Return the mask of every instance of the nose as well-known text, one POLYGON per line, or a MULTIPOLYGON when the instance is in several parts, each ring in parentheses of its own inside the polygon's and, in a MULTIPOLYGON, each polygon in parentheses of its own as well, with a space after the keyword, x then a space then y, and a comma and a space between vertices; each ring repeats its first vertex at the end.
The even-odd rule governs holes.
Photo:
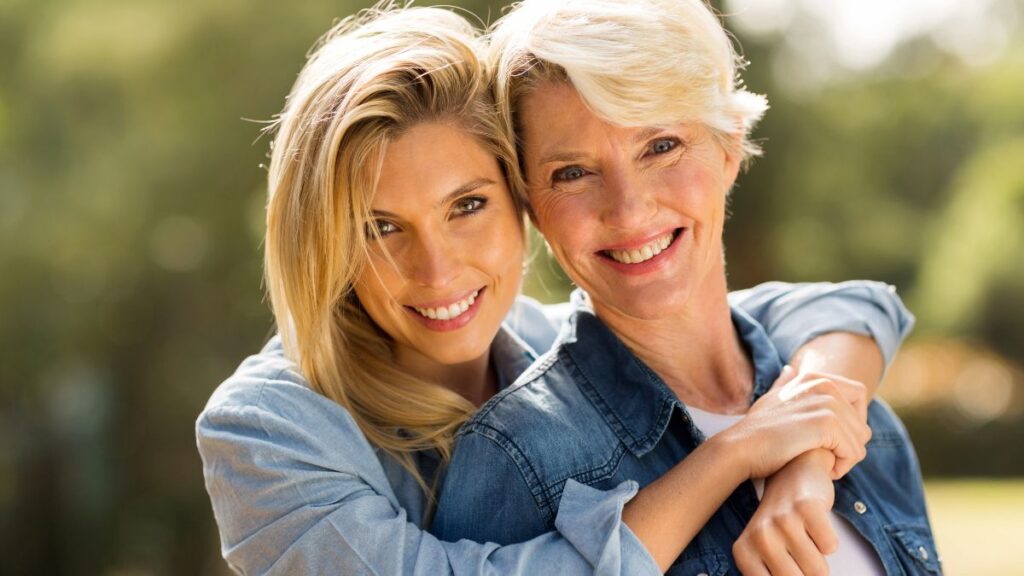
POLYGON ((619 169, 607 170, 604 175, 602 222, 609 227, 628 230, 639 228, 650 222, 658 209, 652 191, 641 175, 631 171, 619 169))
POLYGON ((462 255, 452 243, 442 233, 433 232, 418 234, 415 240, 415 247, 412 256, 410 276, 419 285, 432 288, 445 288, 455 280, 461 272, 463 267, 462 255))

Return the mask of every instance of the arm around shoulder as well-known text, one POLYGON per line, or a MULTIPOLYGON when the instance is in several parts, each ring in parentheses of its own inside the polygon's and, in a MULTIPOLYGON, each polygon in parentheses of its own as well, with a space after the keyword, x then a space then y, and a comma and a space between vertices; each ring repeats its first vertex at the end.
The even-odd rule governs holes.
POLYGON ((790 359, 800 347, 817 336, 832 332, 848 332, 870 336, 875 340, 887 364, 892 360, 900 344, 913 327, 914 318, 898 296, 894 287, 880 282, 860 280, 837 283, 815 283, 797 284, 770 282, 730 294, 730 302, 740 307, 763 325, 777 347, 782 358, 790 359))
POLYGON ((439 537, 449 540, 465 538, 502 544, 523 543, 501 549, 495 556, 499 557, 506 548, 530 550, 528 563, 517 562, 517 574, 552 573, 571 575, 655 575, 661 572, 647 551, 622 520, 623 507, 637 492, 636 483, 626 482, 612 490, 603 491, 568 480, 555 504, 546 503, 551 491, 540 489, 531 476, 528 462, 513 444, 504 442, 501 433, 492 430, 466 432, 460 437, 440 498, 432 529, 439 537))
POLYGON ((286 383, 266 383, 245 402, 212 402, 197 420, 197 442, 203 462, 204 474, 221 537, 223 555, 234 571, 245 574, 371 574, 375 575, 436 574, 474 575, 485 574, 520 575, 543 573, 553 566, 562 574, 642 574, 643 558, 632 549, 625 570, 595 570, 558 532, 547 532, 527 541, 508 546, 474 541, 444 542, 411 522, 398 502, 373 449, 344 409, 305 387, 286 383))

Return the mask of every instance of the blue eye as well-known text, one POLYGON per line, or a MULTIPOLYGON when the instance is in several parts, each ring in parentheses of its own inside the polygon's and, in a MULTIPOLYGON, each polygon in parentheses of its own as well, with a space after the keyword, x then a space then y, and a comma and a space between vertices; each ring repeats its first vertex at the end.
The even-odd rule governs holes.
POLYGON ((376 220, 366 225, 366 237, 369 239, 380 238, 382 239, 399 230, 397 226, 392 222, 385 220, 376 220))
POLYGON ((552 180, 555 182, 567 182, 580 179, 586 175, 586 171, 578 166, 569 166, 555 171, 552 176, 552 180))
POLYGON ((673 150, 679 146, 679 140, 672 138, 660 138, 651 142, 648 147, 648 153, 656 155, 664 154, 673 150))
POLYGON ((479 196, 470 196, 457 201, 454 206, 454 211, 456 216, 468 215, 478 212, 484 208, 487 203, 487 198, 479 196))

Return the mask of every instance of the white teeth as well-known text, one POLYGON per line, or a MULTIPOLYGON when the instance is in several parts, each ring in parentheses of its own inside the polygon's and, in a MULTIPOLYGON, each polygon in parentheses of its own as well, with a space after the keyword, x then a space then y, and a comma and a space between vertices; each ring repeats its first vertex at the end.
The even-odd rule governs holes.
POLYGON ((611 258, 621 263, 630 264, 637 264, 651 259, 659 254, 663 251, 672 243, 673 235, 671 232, 663 236, 638 249, 628 250, 610 250, 606 252, 611 258))
POLYGON ((430 319, 447 320, 453 319, 466 312, 475 301, 479 293, 479 289, 464 299, 447 306, 432 308, 425 308, 413 307, 417 312, 430 319))

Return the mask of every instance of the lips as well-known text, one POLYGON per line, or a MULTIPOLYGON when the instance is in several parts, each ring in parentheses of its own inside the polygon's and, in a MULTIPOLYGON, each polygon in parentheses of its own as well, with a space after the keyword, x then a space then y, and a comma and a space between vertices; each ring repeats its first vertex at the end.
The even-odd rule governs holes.
POLYGON ((605 254, 614 260, 624 264, 638 264, 649 260, 653 258, 669 247, 672 242, 674 232, 670 232, 638 248, 627 250, 611 250, 605 251, 605 254))
POLYGON ((677 228, 638 245, 627 247, 618 247, 599 251, 598 254, 619 264, 632 265, 644 264, 654 259, 665 251, 668 250, 685 229, 677 228))
POLYGON ((404 306, 408 314, 428 329, 439 332, 446 332, 460 329, 473 321, 480 309, 485 296, 486 287, 482 287, 472 291, 456 294, 446 300, 430 302, 424 302, 419 305, 408 305, 404 306))
POLYGON ((425 318, 441 320, 449 320, 457 318, 467 311, 475 301, 480 291, 479 289, 474 291, 466 297, 458 301, 445 306, 427 307, 421 307, 413 306, 412 308, 425 318))

